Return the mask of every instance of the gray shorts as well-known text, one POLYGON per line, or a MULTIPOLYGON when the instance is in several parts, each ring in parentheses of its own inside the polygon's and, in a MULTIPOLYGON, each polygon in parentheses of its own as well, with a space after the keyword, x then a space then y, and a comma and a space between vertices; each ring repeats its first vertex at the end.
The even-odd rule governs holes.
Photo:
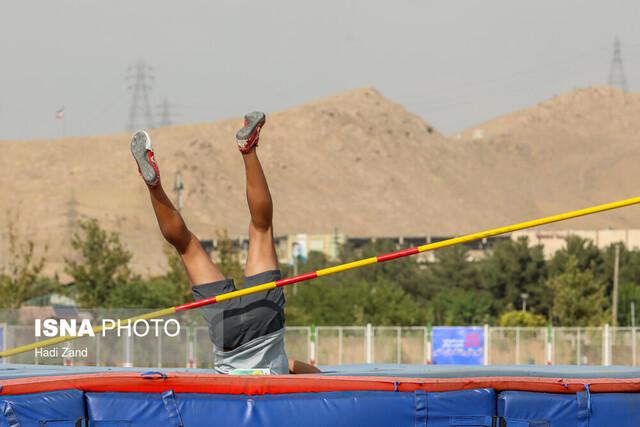
MULTIPOLYGON (((261 337, 279 330, 283 328, 285 323, 284 309, 285 301, 283 288, 276 288, 268 291, 244 296, 203 307, 202 313, 209 326, 209 336, 216 347, 225 351, 230 351, 256 338, 261 337)), ((199 285, 192 287, 194 299, 199 300, 212 297, 237 290, 232 279, 226 279, 215 282, 199 285)), ((244 278, 244 288, 250 287, 281 279, 281 274, 280 270, 271 270, 244 278)))

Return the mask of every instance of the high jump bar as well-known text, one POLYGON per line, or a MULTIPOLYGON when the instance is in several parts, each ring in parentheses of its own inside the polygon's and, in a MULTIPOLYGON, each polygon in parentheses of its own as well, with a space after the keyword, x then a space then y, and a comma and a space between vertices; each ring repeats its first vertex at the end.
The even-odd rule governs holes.
MULTIPOLYGON (((137 320, 149 320, 201 307, 236 298, 298 283, 366 266, 465 243, 486 238, 553 223, 638 204, 640 203, 640 196, 604 204, 524 222, 449 239, 435 243, 431 243, 382 255, 371 257, 286 278, 200 300, 152 312, 126 319, 120 320, 120 323, 130 325, 137 320)), ((0 358, 4 358, 79 338, 86 335, 79 336, 60 336, 17 347, 0 352, 0 358)), ((93 327, 94 334, 102 332, 103 326, 93 327)))

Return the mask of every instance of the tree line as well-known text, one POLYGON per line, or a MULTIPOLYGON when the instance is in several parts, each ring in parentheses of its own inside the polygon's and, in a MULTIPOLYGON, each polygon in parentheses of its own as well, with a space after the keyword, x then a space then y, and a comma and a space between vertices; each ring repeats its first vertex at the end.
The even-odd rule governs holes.
MULTIPOLYGON (((285 288, 287 300, 286 314, 288 325, 359 325, 370 323, 377 325, 459 325, 488 324, 506 326, 598 326, 611 321, 615 244, 601 250, 588 240, 573 235, 567 239, 566 246, 545 260, 542 245, 530 245, 526 238, 499 241, 479 260, 470 259, 468 248, 461 245, 439 250, 435 253, 435 262, 422 262, 410 257, 350 271, 285 288)), ((52 293, 60 293, 72 297, 79 306, 91 308, 159 308, 177 305, 190 299, 191 293, 187 276, 178 256, 172 248, 166 247, 167 273, 152 277, 142 277, 130 268, 132 254, 122 242, 118 233, 105 231, 95 219, 81 220, 71 242, 71 251, 65 262, 65 271, 74 281, 65 286, 55 277, 45 277, 42 273, 46 258, 36 256, 33 242, 20 242, 11 226, 9 230, 10 258, 0 272, 0 308, 16 308, 52 293)), ((629 326, 632 322, 631 305, 640 303, 640 250, 630 250, 620 243, 618 326, 629 326)), ((298 270, 309 271, 400 249, 390 242, 376 241, 357 248, 347 244, 342 247, 338 259, 329 261, 321 252, 310 252, 307 258, 298 260, 298 270)), ((242 272, 239 254, 225 232, 218 235, 218 257, 221 271, 241 286, 242 272)), ((282 264, 283 276, 292 275, 293 267, 282 264)))

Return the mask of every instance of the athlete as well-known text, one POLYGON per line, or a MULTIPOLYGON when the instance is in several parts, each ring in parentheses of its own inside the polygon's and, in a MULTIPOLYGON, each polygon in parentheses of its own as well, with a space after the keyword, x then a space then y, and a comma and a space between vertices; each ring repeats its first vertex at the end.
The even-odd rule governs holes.
MULTIPOLYGON (((285 300, 282 287, 265 292, 248 295, 204 307, 202 311, 209 327, 209 334, 213 344, 215 371, 227 374, 247 369, 257 369, 269 374, 303 373, 320 372, 317 368, 299 361, 288 360, 284 346, 285 324, 284 308, 285 300)), ((236 290, 233 280, 225 277, 203 248, 199 240, 187 227, 182 217, 172 204, 162 187, 159 170, 149 135, 144 131, 137 131, 131 141, 131 151, 149 191, 151 202, 161 231, 166 240, 175 248, 180 256, 188 275, 194 298, 200 300, 236 290)), ((273 238, 273 204, 266 178, 256 152, 261 130, 265 123, 265 113, 253 112, 244 116, 244 125, 236 134, 238 147, 243 159, 246 176, 246 194, 251 219, 249 225, 249 247, 244 273, 244 287, 249 287, 281 279, 273 238)))

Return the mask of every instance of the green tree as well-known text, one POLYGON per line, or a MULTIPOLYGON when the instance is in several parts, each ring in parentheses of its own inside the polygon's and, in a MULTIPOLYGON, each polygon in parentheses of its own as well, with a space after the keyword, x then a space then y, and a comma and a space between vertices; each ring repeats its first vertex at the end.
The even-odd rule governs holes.
POLYGON ((35 244, 31 241, 21 242, 16 233, 13 220, 8 223, 9 258, 7 264, 0 269, 0 308, 15 309, 21 307, 23 303, 31 299, 43 296, 55 291, 60 287, 58 281, 40 277, 45 261, 45 256, 39 257, 35 255, 35 244))
POLYGON ((115 307, 115 303, 121 301, 112 299, 112 293, 118 288, 127 284, 135 278, 129 266, 132 255, 123 245, 117 233, 103 230, 96 219, 80 220, 80 231, 72 236, 71 247, 77 252, 77 257, 73 259, 65 259, 65 270, 74 280, 74 296, 77 302, 81 306, 89 308, 115 307))
POLYGON ((167 244, 164 248, 164 252, 167 260, 168 270, 164 278, 169 283, 173 285, 168 291, 170 292, 174 302, 180 303, 185 302, 192 298, 191 286, 189 278, 183 263, 178 253, 174 248, 167 244))
POLYGON ((605 264, 602 252, 591 240, 582 238, 578 236, 567 236, 565 247, 557 251, 551 259, 549 263, 549 275, 552 276, 563 273, 570 257, 575 258, 576 264, 576 268, 581 271, 591 270, 595 277, 600 278, 605 277, 605 264))
POLYGON ((138 308, 157 309, 169 307, 186 302, 184 298, 177 296, 184 293, 184 289, 178 284, 168 279, 166 275, 145 280, 137 279, 121 284, 114 288, 108 300, 108 306, 120 308, 138 308))
POLYGON ((528 237, 521 237, 517 241, 505 240, 498 242, 485 259, 479 262, 479 273, 484 288, 490 291, 494 299, 494 311, 497 315, 505 311, 520 308, 522 301, 522 294, 527 294, 530 310, 547 315, 553 298, 543 284, 547 274, 547 270, 542 245, 529 246, 528 237))
POLYGON ((499 320, 499 325, 503 327, 538 327, 545 326, 547 323, 545 317, 535 313, 519 311, 510 311, 502 313, 499 320))
POLYGON ((482 288, 479 278, 476 263, 469 260, 469 255, 468 250, 463 244, 436 251, 436 261, 429 266, 426 278, 429 289, 436 293, 443 292, 448 292, 453 289, 459 289, 465 291, 474 289, 479 290, 482 288))
MULTIPOLYGON (((417 262, 415 257, 408 257, 363 268, 347 273, 352 278, 360 278, 371 281, 380 280, 386 280, 397 284, 406 292, 412 295, 423 302, 430 297, 432 293, 428 288, 428 283, 425 281, 426 277, 426 269, 417 262)), ((375 241, 371 241, 361 247, 356 249, 350 244, 344 245, 341 251, 339 262, 343 263, 365 258, 373 257, 381 254, 393 252, 404 248, 405 246, 400 247, 396 242, 387 240, 379 240, 375 241)), ((321 268, 327 266, 326 262, 321 268)))
POLYGON ((573 254, 567 258, 564 266, 557 276, 551 277, 546 283, 555 295, 551 313, 555 323, 564 326, 585 326, 600 325, 605 320, 607 304, 604 281, 598 280, 591 269, 581 270, 579 266, 579 260, 573 254))
POLYGON ((287 324, 292 325, 308 325, 312 323, 323 325, 363 325, 367 323, 378 325, 408 325, 420 323, 420 314, 417 306, 407 294, 397 284, 381 279, 372 282, 362 278, 348 278, 336 276, 333 280, 329 278, 320 279, 315 283, 301 286, 296 294, 289 293, 286 306, 287 324))
POLYGON ((432 323, 438 325, 479 325, 491 322, 491 315, 492 297, 487 291, 472 289, 453 288, 446 291, 442 291, 436 295, 431 304, 429 320, 432 323))
POLYGON ((163 250, 167 258, 168 272, 164 275, 147 279, 135 278, 114 288, 109 297, 109 306, 121 308, 163 308, 187 302, 192 298, 189 279, 180 257, 173 247, 166 245, 163 250))
POLYGON ((635 303, 635 321, 637 326, 639 318, 638 320, 640 305, 640 286, 638 283, 626 282, 621 282, 619 289, 618 318, 618 326, 632 326, 632 315, 631 304, 635 303))

